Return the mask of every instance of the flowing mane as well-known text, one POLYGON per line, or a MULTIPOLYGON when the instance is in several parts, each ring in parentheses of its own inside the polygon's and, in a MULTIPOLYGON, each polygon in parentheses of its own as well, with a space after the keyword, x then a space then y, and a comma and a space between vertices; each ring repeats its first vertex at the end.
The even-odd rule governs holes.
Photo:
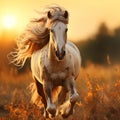
POLYGON ((43 12, 37 12, 39 13, 39 17, 32 20, 30 22, 27 26, 23 33, 22 33, 16 41, 17 45, 17 49, 14 51, 10 53, 8 57, 10 58, 11 63, 13 63, 17 66, 18 66, 22 67, 24 64, 27 58, 31 57, 32 53, 36 51, 43 48, 47 43, 48 45, 49 39, 49 28, 50 24, 56 20, 62 21, 63 22, 67 24, 68 22, 68 18, 65 19, 63 16, 66 10, 65 9, 60 7, 57 5, 50 5, 52 6, 47 6, 43 12), (48 15, 47 17, 49 10, 52 14, 52 15, 51 19, 48 19, 48 15))

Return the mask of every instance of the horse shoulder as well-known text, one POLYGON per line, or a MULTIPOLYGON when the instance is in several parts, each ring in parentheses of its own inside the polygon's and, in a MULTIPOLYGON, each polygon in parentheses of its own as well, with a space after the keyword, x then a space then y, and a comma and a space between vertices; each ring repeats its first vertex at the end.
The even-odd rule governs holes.
POLYGON ((69 41, 68 42, 66 47, 67 49, 69 57, 68 55, 68 61, 71 62, 70 65, 72 62, 73 66, 73 70, 76 77, 79 73, 81 65, 81 58, 79 49, 76 47, 76 45, 69 41), (70 61, 70 59, 71 59, 71 60, 70 61))

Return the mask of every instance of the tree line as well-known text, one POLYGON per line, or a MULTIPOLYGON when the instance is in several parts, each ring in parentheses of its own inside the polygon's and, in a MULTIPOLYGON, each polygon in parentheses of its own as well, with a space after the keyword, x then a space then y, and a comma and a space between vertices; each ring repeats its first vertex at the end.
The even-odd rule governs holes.
POLYGON ((116 64, 120 63, 120 27, 115 28, 114 30, 110 30, 105 23, 103 23, 99 26, 98 30, 95 35, 94 35, 86 40, 82 41, 80 41, 76 43, 81 53, 82 59, 82 65, 85 66, 89 62, 91 62, 95 64, 105 65, 112 64, 116 64))

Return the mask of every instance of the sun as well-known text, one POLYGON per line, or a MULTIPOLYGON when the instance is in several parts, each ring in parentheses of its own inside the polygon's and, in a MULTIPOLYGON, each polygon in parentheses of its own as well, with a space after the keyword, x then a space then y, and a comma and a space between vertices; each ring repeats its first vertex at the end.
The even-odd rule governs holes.
POLYGON ((5 15, 2 20, 3 27, 7 28, 8 29, 14 28, 16 24, 16 17, 13 15, 5 15))

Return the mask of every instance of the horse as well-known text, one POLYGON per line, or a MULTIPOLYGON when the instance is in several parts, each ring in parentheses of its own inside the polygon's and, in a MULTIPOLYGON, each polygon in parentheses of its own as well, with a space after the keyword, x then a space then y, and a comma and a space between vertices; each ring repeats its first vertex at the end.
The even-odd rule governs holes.
MULTIPOLYGON (((38 100, 38 98, 38 97, 41 98, 41 102, 43 103, 44 111, 43 115, 47 118, 52 118, 56 116, 57 114, 61 114, 63 118, 65 118, 72 114, 75 104, 77 101, 79 97, 79 95, 76 89, 75 82, 79 74, 80 69, 81 65, 81 58, 80 53, 78 49, 75 44, 70 41, 67 40, 67 33, 68 29, 67 26, 69 19, 69 15, 68 11, 61 7, 57 6, 48 6, 46 10, 38 14, 42 14, 40 18, 36 18, 31 21, 28 25, 26 29, 23 33, 17 40, 17 44, 18 48, 13 52, 11 53, 12 57, 12 58, 11 62, 18 66, 24 66, 26 59, 30 57, 31 59, 31 67, 32 75, 35 81, 35 88, 38 96, 36 97, 35 96, 34 91, 32 97, 34 102, 38 100), (56 98, 58 102, 57 102, 57 106, 54 101, 55 92, 58 88, 60 90, 59 91, 56 98), (65 108, 65 103, 69 103, 68 104, 65 108), (58 104, 59 107, 57 107, 58 104)), ((40 102, 39 101, 36 103, 38 104, 40 102)))

